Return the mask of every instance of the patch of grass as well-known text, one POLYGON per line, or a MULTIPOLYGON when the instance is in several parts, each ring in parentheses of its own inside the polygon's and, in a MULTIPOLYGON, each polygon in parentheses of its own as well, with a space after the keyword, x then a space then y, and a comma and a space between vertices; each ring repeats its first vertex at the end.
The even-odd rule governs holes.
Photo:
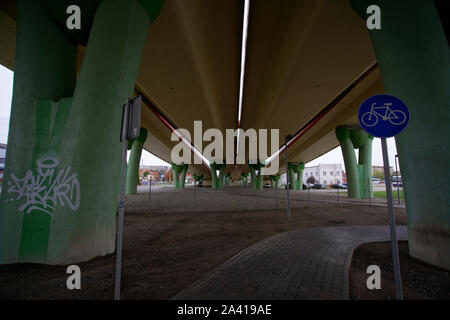
MULTIPOLYGON (((386 191, 374 191, 373 193, 375 198, 386 198, 386 191)), ((393 190, 392 193, 393 200, 398 198, 398 194, 397 190, 393 190)), ((400 198, 403 199, 404 199, 404 191, 402 190, 400 190, 400 198)))

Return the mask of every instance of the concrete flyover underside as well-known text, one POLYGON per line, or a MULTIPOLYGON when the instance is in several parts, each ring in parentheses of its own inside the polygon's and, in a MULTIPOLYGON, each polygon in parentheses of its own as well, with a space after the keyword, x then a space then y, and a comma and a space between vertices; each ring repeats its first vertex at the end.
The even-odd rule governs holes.
MULTIPOLYGON (((378 0, 383 19, 383 29, 369 31, 365 23, 368 0, 308 0, 252 1, 249 15, 247 50, 241 120, 238 116, 244 0, 165 0, 111 0, 91 1, 77 0, 6 0, 0 4, 0 62, 15 72, 5 179, 0 207, 0 262, 34 262, 57 263, 88 259, 114 251, 116 197, 119 188, 120 144, 118 140, 122 103, 137 92, 145 97, 141 125, 148 133, 143 146, 136 144, 129 167, 136 171, 138 154, 142 147, 171 164, 171 150, 178 142, 171 139, 171 129, 184 128, 194 135, 194 120, 201 120, 203 132, 208 129, 279 129, 279 145, 284 144, 286 135, 295 134, 296 140, 289 147, 289 163, 307 163, 341 144, 335 134, 336 128, 344 126, 353 130, 358 126, 356 115, 360 103, 374 94, 387 93, 400 97, 409 106, 412 117, 408 127, 396 140, 404 183, 409 222, 411 256, 445 268, 450 268, 450 198, 449 185, 450 59, 450 49, 441 18, 445 7, 443 0, 422 0, 413 5, 407 0, 378 0), (64 171, 71 180, 70 206, 48 208, 42 203, 23 212, 24 193, 17 181, 41 174, 49 165, 64 171), (81 30, 67 30, 65 9, 71 3, 81 7, 83 26, 81 30), (422 184, 432 187, 428 197, 423 197, 422 184), (98 185, 106 185, 108 190, 100 193, 98 185)), ((248 180, 240 172, 253 174, 252 185, 259 190, 265 182, 259 171, 248 166, 249 160, 263 162, 267 159, 251 159, 247 156, 243 165, 236 167, 229 163, 211 175, 210 164, 220 159, 211 159, 191 165, 178 176, 183 179, 187 173, 203 175, 205 186, 214 178, 213 185, 218 189, 241 176, 244 184, 248 180)), ((349 194, 353 197, 372 194, 369 185, 365 191, 360 182, 370 175, 370 142, 360 146, 360 160, 355 171, 355 161, 350 160, 355 188, 349 194)), ((281 153, 279 173, 286 173, 285 153, 281 153)), ((134 192, 135 174, 129 170, 130 192, 134 192)), ((343 148, 346 155, 354 151, 348 140, 343 148)), ((201 154, 208 142, 201 142, 197 145, 201 154)), ((302 178, 297 175, 296 188, 302 178)))

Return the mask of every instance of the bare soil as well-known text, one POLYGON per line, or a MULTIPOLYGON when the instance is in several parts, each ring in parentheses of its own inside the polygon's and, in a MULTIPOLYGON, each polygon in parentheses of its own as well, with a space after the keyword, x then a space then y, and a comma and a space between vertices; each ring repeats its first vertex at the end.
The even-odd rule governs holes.
MULTIPOLYGON (((148 195, 128 196, 127 201, 127 213, 125 217, 122 280, 122 299, 168 299, 204 275, 242 250, 262 239, 277 233, 293 229, 324 226, 363 225, 388 225, 386 207, 299 202, 292 210, 292 221, 287 221, 285 208, 278 204, 279 209, 253 210, 247 203, 245 209, 226 212, 227 203, 246 200, 245 196, 239 195, 233 199, 223 196, 222 203, 218 203, 216 207, 220 212, 193 211, 186 207, 186 212, 181 212, 182 204, 178 203, 178 209, 171 213, 167 208, 172 205, 169 198, 173 196, 170 192, 154 193, 152 197, 160 196, 159 202, 166 207, 148 209, 148 195)), ((112 299, 114 292, 115 255, 111 254, 78 264, 81 269, 81 290, 68 290, 66 286, 66 266, 54 266, 31 264, 0 265, 0 299, 112 299)), ((397 224, 406 225, 406 209, 396 208, 397 224)), ((217 202, 213 197, 210 201, 217 202)), ((251 200, 257 203, 261 201, 251 200)))
MULTIPOLYGON (((364 244, 355 250, 352 259, 349 274, 349 280, 350 298, 358 300, 388 300, 395 299, 395 285, 393 271, 391 242, 381 242, 375 243, 364 244), (366 273, 367 267, 371 265, 378 265, 381 270, 381 289, 377 290, 371 290, 367 289, 366 282, 370 275, 366 273)), ((450 299, 450 272, 446 270, 427 264, 409 256, 408 241, 399 241, 399 248, 400 266, 404 299, 450 299)))

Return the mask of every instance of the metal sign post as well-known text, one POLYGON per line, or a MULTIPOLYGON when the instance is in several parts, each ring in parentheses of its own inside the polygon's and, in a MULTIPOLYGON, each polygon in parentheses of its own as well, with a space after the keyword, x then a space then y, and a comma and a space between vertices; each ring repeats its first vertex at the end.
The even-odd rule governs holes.
POLYGON ((392 195, 392 190, 390 180, 390 172, 388 154, 386 138, 382 138, 381 140, 384 168, 384 172, 386 184, 386 193, 387 197, 388 211, 390 226, 390 230, 392 245, 392 254, 394 269, 394 278, 396 286, 396 296, 398 300, 403 300, 402 282, 401 278, 399 256, 397 239, 396 234, 396 227, 392 195))
POLYGON ((196 185, 197 183, 194 178, 194 206, 196 202, 196 185))
POLYGON ((291 220, 290 205, 290 196, 289 192, 290 186, 289 176, 288 159, 288 146, 287 144, 292 137, 288 135, 285 140, 286 150, 286 183, 287 201, 287 215, 289 220, 291 220))
POLYGON ((397 164, 398 160, 398 155, 395 155, 395 165, 396 171, 397 189, 398 205, 402 204, 401 203, 400 197, 399 180, 398 182, 399 173, 397 164))
POLYGON ((119 200, 119 212, 117 232, 116 257, 116 266, 115 283, 114 300, 120 300, 121 278, 122 254, 123 225, 124 215, 124 200, 126 172, 127 158, 127 140, 139 137, 140 127, 141 96, 139 96, 131 101, 130 98, 123 108, 122 124, 120 140, 122 143, 122 157, 121 180, 121 186, 119 200))
POLYGON ((394 270, 394 276, 396 291, 396 298, 403 301, 403 296, 399 257, 393 202, 392 195, 392 189, 390 177, 390 171, 388 154, 386 138, 395 136, 405 129, 409 121, 409 111, 406 105, 399 98, 389 95, 377 95, 369 98, 362 103, 358 112, 358 120, 362 128, 371 135, 381 138, 385 180, 390 230, 392 246, 392 254, 394 270))
POLYGON ((151 199, 151 188, 152 180, 152 176, 150 173, 149 186, 149 203, 151 199))

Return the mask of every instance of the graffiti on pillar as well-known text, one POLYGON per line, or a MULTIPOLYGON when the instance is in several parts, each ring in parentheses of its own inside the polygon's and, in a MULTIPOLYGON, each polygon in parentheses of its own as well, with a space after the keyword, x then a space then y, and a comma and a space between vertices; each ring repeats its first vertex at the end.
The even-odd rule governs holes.
POLYGON ((60 161, 55 157, 49 156, 43 156, 36 161, 36 175, 31 169, 27 171, 23 178, 19 178, 12 174, 10 180, 7 184, 7 190, 9 201, 25 201, 19 208, 19 211, 29 214, 34 210, 38 210, 47 214, 53 216, 53 211, 58 207, 63 207, 66 205, 73 211, 78 211, 80 204, 80 186, 77 173, 71 172, 71 167, 57 170, 60 161))

